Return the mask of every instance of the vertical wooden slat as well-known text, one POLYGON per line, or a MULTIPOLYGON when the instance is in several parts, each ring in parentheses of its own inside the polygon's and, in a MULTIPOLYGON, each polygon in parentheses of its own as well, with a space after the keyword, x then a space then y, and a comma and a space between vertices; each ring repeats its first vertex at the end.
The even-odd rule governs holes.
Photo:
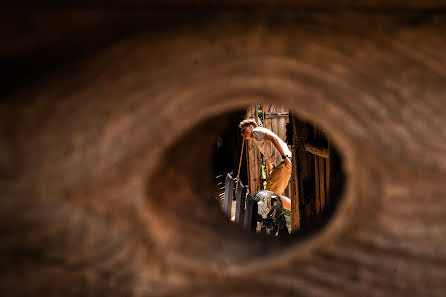
POLYGON ((245 210, 245 199, 246 197, 247 189, 240 181, 239 183, 236 195, 236 202, 235 221, 238 225, 240 222, 244 222, 245 210))
POLYGON ((268 114, 270 113, 270 109, 271 105, 269 104, 264 104, 263 107, 264 115, 264 119, 263 121, 264 127, 272 131, 271 123, 271 119, 267 117, 267 113, 268 114))
MULTIPOLYGON (((291 199, 291 229, 292 231, 296 231, 300 229, 301 220, 300 215, 300 206, 298 180, 299 180, 298 167, 297 161, 293 161, 292 164, 292 175, 290 179, 290 194, 289 198, 291 199)), ((295 153, 296 154, 295 150, 292 151, 294 157, 295 153)))
POLYGON ((326 188, 325 186, 326 192, 326 204, 327 206, 330 202, 329 201, 329 195, 330 175, 330 145, 328 145, 329 157, 329 158, 325 160, 325 180, 326 188))
MULTIPOLYGON (((289 119, 286 117, 278 117, 279 114, 288 114, 289 112, 288 108, 283 106, 274 105, 268 104, 263 105, 264 117, 264 127, 270 130, 278 136, 285 142, 286 140, 286 121, 289 119)), ((291 196, 291 190, 289 184, 288 187, 284 190, 283 195, 287 196, 291 196)), ((268 180, 268 173, 267 178, 268 180)))
MULTIPOLYGON (((298 120, 295 116, 292 120, 294 126, 293 137, 293 141, 295 149, 295 155, 293 160, 293 164, 295 163, 297 167, 296 173, 297 201, 294 202, 296 206, 292 212, 292 228, 294 221, 294 226, 297 226, 297 222, 299 219, 299 228, 303 227, 310 222, 311 210, 314 206, 312 202, 315 196, 314 171, 315 167, 314 162, 314 158, 312 154, 306 152, 304 145, 306 142, 310 134, 310 130, 307 124, 298 120)), ((298 229, 292 229, 292 231, 296 231, 298 229)))
POLYGON ((228 173, 226 177, 225 184, 224 206, 223 210, 225 214, 229 217, 231 217, 231 214, 233 197, 234 181, 231 175, 228 173))
MULTIPOLYGON (((266 105, 262 105, 263 121, 263 127, 267 128, 266 123, 267 125, 267 120, 265 116, 265 114, 267 111, 267 109, 268 105, 264 104, 266 105)), ((263 161, 262 163, 265 167, 265 182, 269 180, 269 172, 266 165, 264 157, 263 156, 263 161)), ((262 189, 264 189, 263 186, 262 184, 262 189)))
MULTIPOLYGON (((279 125, 281 129, 280 134, 278 134, 283 141, 286 142, 286 124, 287 118, 283 117, 282 116, 279 120, 279 125)), ((281 106, 283 107, 278 108, 278 111, 283 114, 285 113, 289 113, 289 112, 288 108, 281 106)))
MULTIPOLYGON (((278 129, 277 120, 273 118, 272 118, 268 121, 270 121, 270 130, 274 132, 276 134, 278 134, 278 129)), ((273 114, 276 114, 275 106, 273 105, 272 104, 269 111, 271 115, 270 116, 273 114)))
MULTIPOLYGON (((263 105, 264 117, 264 127, 270 130, 278 136, 286 143, 286 124, 289 119, 289 109, 284 106, 266 104, 263 105)), ((299 199, 297 198, 297 205, 294 205, 295 212, 292 215, 292 219, 294 227, 296 231, 300 226, 300 219, 301 221, 299 210, 299 199)), ((282 194, 288 197, 296 196, 297 194, 292 192, 296 192, 295 185, 292 181, 293 179, 290 177, 290 182, 282 194)), ((298 179, 294 178, 294 182, 298 184, 298 179)), ((293 163, 298 162, 296 158, 292 159, 297 161, 291 162, 293 163)), ((295 168, 294 170, 296 171, 299 169, 295 168)), ((267 178, 268 180, 268 173, 267 178)))
POLYGON ((320 204, 321 206, 320 199, 320 183, 319 178, 320 180, 319 169, 319 161, 320 157, 316 156, 314 156, 315 168, 315 208, 316 214, 319 214, 320 212, 320 204))
MULTIPOLYGON (((250 193, 255 193, 261 189, 261 168, 260 153, 257 148, 253 141, 247 141, 245 145, 246 145, 246 158, 248 174, 248 181, 250 193)), ((260 122, 257 115, 257 105, 253 105, 248 107, 247 111, 246 118, 250 118, 254 119, 258 123, 260 122)))
POLYGON ((319 198, 320 196, 320 207, 321 213, 325 208, 325 164, 325 159, 319 157, 319 178, 320 184, 319 188, 320 192, 319 198))

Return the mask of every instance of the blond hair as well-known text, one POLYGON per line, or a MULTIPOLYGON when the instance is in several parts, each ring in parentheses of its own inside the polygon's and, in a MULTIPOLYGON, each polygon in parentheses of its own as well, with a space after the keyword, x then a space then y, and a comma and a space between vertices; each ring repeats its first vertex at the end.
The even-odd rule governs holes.
POLYGON ((252 125, 255 129, 258 126, 255 120, 251 118, 247 119, 246 119, 240 122, 239 127, 241 130, 244 127, 246 127, 250 125, 252 125))

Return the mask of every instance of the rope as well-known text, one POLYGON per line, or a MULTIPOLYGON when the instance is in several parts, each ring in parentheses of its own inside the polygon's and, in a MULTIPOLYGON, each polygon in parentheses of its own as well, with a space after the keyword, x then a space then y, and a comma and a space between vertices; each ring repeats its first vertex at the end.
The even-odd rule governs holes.
POLYGON ((241 165, 242 158, 243 156, 243 152, 245 140, 244 136, 243 138, 242 147, 241 152, 239 164, 237 177, 236 182, 236 186, 235 193, 237 196, 237 190, 239 181, 239 177, 241 165))

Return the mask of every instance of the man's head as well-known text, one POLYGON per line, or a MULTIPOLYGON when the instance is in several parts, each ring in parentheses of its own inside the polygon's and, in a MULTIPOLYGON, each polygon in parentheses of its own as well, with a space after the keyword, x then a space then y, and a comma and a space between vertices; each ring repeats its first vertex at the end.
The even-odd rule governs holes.
POLYGON ((241 130, 241 134, 243 137, 248 139, 252 139, 252 130, 257 127, 257 124, 255 120, 253 119, 247 119, 240 122, 239 127, 241 130))

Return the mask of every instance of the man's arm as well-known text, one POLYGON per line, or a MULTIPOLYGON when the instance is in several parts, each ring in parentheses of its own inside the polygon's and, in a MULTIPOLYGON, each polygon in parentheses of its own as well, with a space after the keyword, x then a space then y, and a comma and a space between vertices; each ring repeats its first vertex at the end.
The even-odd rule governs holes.
MULTIPOLYGON (((282 156, 285 155, 285 152, 280 144, 278 138, 277 140, 277 136, 272 135, 274 134, 265 133, 263 139, 267 141, 272 142, 273 144, 282 156)), ((285 165, 286 167, 291 168, 291 161, 288 157, 284 159, 285 165)))
POLYGON ((269 174, 272 170, 272 165, 270 161, 268 160, 270 159, 265 158, 265 161, 268 172, 269 174))

